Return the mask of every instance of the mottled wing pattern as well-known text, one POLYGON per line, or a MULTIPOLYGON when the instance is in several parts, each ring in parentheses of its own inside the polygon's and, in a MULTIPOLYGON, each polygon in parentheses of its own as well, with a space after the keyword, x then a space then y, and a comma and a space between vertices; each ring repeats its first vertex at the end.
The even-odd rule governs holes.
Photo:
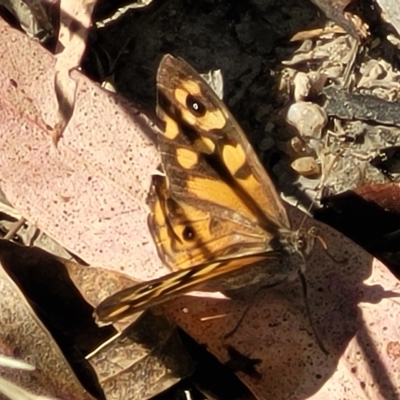
POLYGON ((95 314, 98 323, 107 324, 191 290, 206 282, 261 263, 268 258, 281 256, 289 245, 280 240, 291 231, 286 211, 271 181, 241 129, 224 104, 193 68, 181 59, 166 55, 161 61, 157 75, 158 104, 157 111, 159 117, 165 123, 164 134, 158 139, 162 160, 161 173, 154 176, 149 198, 149 226, 161 259, 175 271, 161 278, 139 284, 110 296, 97 307, 95 314))
POLYGON ((175 270, 207 262, 275 250, 272 240, 277 237, 279 229, 290 229, 287 215, 277 192, 240 127, 222 102, 191 66, 182 60, 168 55, 163 58, 157 74, 158 104, 158 114, 165 124, 164 135, 158 139, 165 179, 156 176, 155 183, 156 200, 150 201, 152 212, 149 223, 163 260, 175 270))

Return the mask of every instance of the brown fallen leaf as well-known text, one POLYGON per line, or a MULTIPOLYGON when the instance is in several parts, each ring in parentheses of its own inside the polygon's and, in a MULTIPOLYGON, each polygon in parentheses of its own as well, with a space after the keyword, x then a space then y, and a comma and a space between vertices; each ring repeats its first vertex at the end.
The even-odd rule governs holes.
POLYGON ((182 345, 174 323, 168 320, 160 313, 146 312, 139 319, 134 326, 129 327, 122 335, 106 343, 89 355, 87 359, 92 365, 98 377, 99 382, 107 398, 112 399, 121 399, 142 400, 150 398, 162 392, 193 372, 193 365, 182 345))
MULTIPOLYGON (((39 316, 45 319, 46 324, 50 324, 54 337, 61 340, 61 346, 71 364, 67 369, 77 368, 77 373, 82 382, 88 390, 97 386, 97 390, 103 390, 107 399, 114 398, 144 399, 158 394, 192 372, 192 363, 181 343, 174 324, 159 313, 148 312, 143 315, 136 324, 117 337, 108 329, 104 330, 97 328, 91 318, 92 311, 82 300, 68 278, 62 260, 42 250, 32 247, 22 247, 0 239, 0 260, 13 275, 24 293, 19 293, 24 302, 33 301, 40 312, 39 316), (92 364, 93 370, 88 367, 88 363, 92 364), (83 359, 89 353, 87 362, 83 359), (101 341, 111 337, 105 343, 101 341)), ((70 268, 81 272, 80 277, 92 278, 90 288, 100 293, 105 290, 101 286, 112 287, 116 284, 118 288, 126 282, 112 275, 122 275, 112 271, 82 267, 68 261, 64 263, 70 268), (93 271, 105 274, 102 281, 94 279, 93 271)), ((3 329, 4 323, 0 331, 0 353, 12 357, 18 355, 18 351, 8 345, 10 338, 6 336, 10 329, 3 329)), ((14 313, 18 315, 18 306, 8 297, 0 300, 0 310, 5 317, 14 313)), ((64 378, 56 368, 51 378, 54 385, 64 378)), ((60 399, 71 399, 65 388, 68 382, 60 388, 60 399)), ((21 320, 12 324, 13 330, 20 333, 25 321, 21 320)), ((52 364, 47 357, 51 353, 43 351, 43 358, 49 362, 49 369, 52 364)), ((36 335, 30 335, 29 339, 36 343, 36 335)), ((26 340, 21 334, 16 343, 26 340)), ((41 351, 46 343, 41 346, 31 345, 41 351)), ((53 342, 49 333, 49 346, 53 342)), ((40 319, 35 316, 40 326, 40 319)), ((100 391, 96 397, 101 398, 100 391)), ((2 388, 0 379, 0 393, 2 388)))
POLYGON ((373 203, 385 210, 393 212, 399 214, 400 212, 399 202, 400 198, 400 184, 392 182, 394 183, 376 184, 372 184, 359 187, 354 190, 355 193, 365 200, 373 203))
MULTIPOLYGON (((59 259, 64 265, 68 272, 69 276, 82 295, 85 300, 94 307, 95 307, 103 300, 114 293, 133 285, 138 282, 124 274, 99 267, 85 267, 75 262, 70 261, 63 259, 59 259)), ((118 322, 113 325, 118 331, 122 331, 126 328, 138 318, 140 314, 136 314, 124 321, 118 322)))
MULTIPOLYGON (((32 370, 13 369, 0 366, 0 373, 2 380, 0 387, 1 394, 5 379, 32 394, 47 396, 60 399, 93 399, 80 384, 64 357, 58 346, 33 310, 28 302, 15 283, 0 265, 0 351, 2 355, 15 358, 24 361, 33 366, 32 370)), ((4 263, 3 253, 0 253, 0 261, 4 263)), ((15 394, 20 389, 11 388, 15 394)), ((28 398, 16 396, 15 398, 28 398)))

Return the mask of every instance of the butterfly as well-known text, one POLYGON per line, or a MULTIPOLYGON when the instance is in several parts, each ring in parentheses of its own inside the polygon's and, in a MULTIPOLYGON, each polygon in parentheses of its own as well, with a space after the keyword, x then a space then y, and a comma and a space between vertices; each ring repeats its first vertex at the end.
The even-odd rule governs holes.
POLYGON ((223 103, 209 86, 193 68, 181 58, 165 55, 160 63, 157 74, 157 114, 164 124, 164 133, 160 135, 158 144, 161 155, 162 173, 154 175, 148 201, 150 212, 148 222, 160 259, 174 271, 163 277, 135 285, 112 295, 99 304, 95 311, 96 321, 101 324, 109 324, 149 307, 190 291, 211 281, 219 279, 234 288, 272 280, 278 281, 293 280, 299 275, 304 282, 305 260, 312 250, 317 236, 315 228, 293 230, 286 210, 271 180, 239 125, 223 103))

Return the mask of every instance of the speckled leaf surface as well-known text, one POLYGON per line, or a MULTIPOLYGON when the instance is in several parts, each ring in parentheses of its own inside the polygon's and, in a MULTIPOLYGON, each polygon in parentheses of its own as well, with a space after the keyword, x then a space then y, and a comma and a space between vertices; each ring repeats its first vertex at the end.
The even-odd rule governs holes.
POLYGON ((234 369, 258 399, 345 399, 394 399, 399 397, 399 351, 400 335, 398 324, 400 288, 398 282, 386 268, 349 240, 328 228, 312 221, 320 230, 329 247, 329 251, 338 258, 347 258, 345 264, 332 261, 321 248, 316 248, 307 264, 306 274, 309 292, 308 296, 313 322, 325 346, 330 354, 326 357, 320 350, 313 335, 305 311, 301 289, 298 282, 266 290, 249 312, 233 337, 225 339, 224 335, 234 327, 247 304, 253 297, 255 291, 248 291, 233 300, 205 300, 184 296, 164 307, 173 316, 180 326, 217 356, 221 362, 234 369))
MULTIPOLYGON (((92 310, 84 303, 69 279, 64 267, 78 270, 82 279, 86 276, 90 282, 88 297, 94 296, 95 291, 100 294, 111 288, 116 290, 128 282, 121 277, 118 281, 118 273, 98 268, 85 268, 72 262, 64 262, 38 248, 17 245, 0 239, 0 260, 9 274, 13 274, 18 286, 10 280, 16 293, 11 292, 0 274, 0 309, 1 313, 0 354, 28 362, 37 368, 29 371, 3 369, 0 361, 0 399, 3 387, 2 377, 12 380, 16 385, 15 392, 24 388, 34 393, 57 394, 56 399, 86 399, 78 395, 86 390, 100 400, 103 390, 106 399, 145 399, 156 395, 192 372, 192 363, 180 341, 175 324, 159 312, 149 312, 144 315, 122 335, 114 340, 115 334, 112 329, 101 330, 96 328, 91 316, 92 310), (96 280, 91 271, 103 272, 102 280, 96 280), (80 388, 70 369, 74 370, 85 389, 80 388), (28 301, 34 302, 38 317, 28 305, 28 301), (60 356, 61 360, 55 359, 62 351, 71 366, 60 356), (57 340, 61 350, 54 343, 52 336, 57 340), (46 324, 50 333, 43 327, 42 322, 46 324), (32 319, 37 324, 32 327, 32 319)), ((29 399, 21 395, 16 395, 12 400, 29 399)))
MULTIPOLYGON (((0 351, 2 355, 9 357, 16 357, 35 367, 32 371, 23 371, 15 369, 0 367, 0 377, 10 381, 32 394, 38 395, 49 396, 49 398, 83 400, 93 399, 80 384, 64 357, 58 346, 41 322, 18 287, 0 264, 0 324, 1 328, 0 335, 0 351)), ((22 251, 16 247, 16 251, 22 251)))
POLYGON ((1 122, 0 183, 8 199, 21 214, 64 246, 90 264, 104 266, 125 272, 139 279, 146 279, 168 272, 159 262, 147 227, 147 208, 145 201, 150 184, 151 175, 158 165, 158 154, 152 140, 157 130, 145 117, 120 98, 103 90, 76 71, 72 71, 71 76, 77 83, 74 112, 55 149, 52 138, 57 120, 56 114, 57 108, 53 89, 54 71, 54 61, 51 55, 16 31, 3 25, 0 46, 5 60, 1 73, 1 122), (28 58, 30 69, 25 68, 28 58))
POLYGON ((175 324, 160 313, 148 312, 141 316, 137 323, 126 330, 124 334, 104 344, 87 358, 94 370, 107 399, 119 399, 142 400, 149 399, 177 383, 181 378, 189 375, 193 372, 192 363, 183 347, 179 338, 175 324))
MULTIPOLYGON (((348 260, 346 264, 334 263, 318 248, 308 264, 309 297, 314 323, 331 355, 326 358, 318 349, 305 314, 301 292, 297 283, 265 292, 264 297, 253 307, 235 336, 226 341, 221 338, 236 323, 252 294, 248 293, 233 301, 200 300, 184 297, 165 307, 175 312, 177 321, 200 342, 205 343, 221 360, 235 370, 259 398, 329 398, 397 398, 397 359, 398 335, 395 324, 388 324, 397 317, 397 281, 383 268, 378 270, 372 258, 341 237, 321 227, 322 235, 329 245, 329 251, 338 257, 346 256, 348 260), (200 318, 222 314, 229 313, 228 317, 202 322, 200 318)), ((110 205, 102 202, 101 189, 112 178, 108 175, 107 158, 103 153, 97 159, 92 138, 100 136, 109 147, 113 140, 108 141, 95 129, 87 130, 88 111, 83 112, 83 119, 71 120, 56 150, 47 141, 52 131, 27 111, 29 102, 20 101, 26 108, 21 112, 11 106, 11 115, 29 116, 24 121, 33 121, 42 128, 37 130, 42 137, 46 158, 38 158, 38 164, 48 164, 44 180, 55 170, 59 175, 55 197, 41 197, 35 205, 18 203, 24 215, 30 211, 38 225, 44 224, 42 217, 48 213, 49 198, 57 203, 57 213, 49 214, 47 231, 55 237, 77 246, 76 252, 91 263, 104 264, 99 258, 114 262, 121 271, 119 239, 128 240, 133 233, 140 232, 146 255, 136 256, 137 248, 125 268, 129 267, 132 259, 146 262, 144 272, 150 276, 152 268, 161 271, 144 222, 147 212, 140 188, 135 216, 141 223, 127 225, 132 229, 120 236, 122 219, 117 218, 118 226, 108 225, 105 221, 114 215, 110 205), (72 197, 75 182, 84 191, 89 191, 93 195, 80 203, 81 190, 72 197), (63 165, 52 161, 53 152, 63 155, 63 165), (93 219, 88 212, 94 208, 103 210, 99 217, 93 219), (106 230, 118 239, 114 242, 104 242, 106 230), (70 135, 70 125, 76 131, 83 127, 78 139, 70 135), (88 139, 82 150, 75 146, 88 139), (92 185, 94 168, 99 172, 92 185), (92 240, 91 230, 100 241, 92 240), (76 215, 79 222, 74 222, 70 215, 76 215), (84 158, 90 154, 90 162, 84 158)), ((12 190, 14 205, 20 198, 33 196, 33 191, 20 176, 12 190)), ((90 113, 97 109, 96 94, 87 88, 87 81, 83 78, 75 97, 86 98, 83 93, 87 93, 91 102, 90 113)), ((121 176, 120 172, 130 173, 116 167, 117 183, 109 191, 112 195, 119 184, 130 193, 130 176, 121 176)), ((45 97, 39 107, 44 121, 52 128, 53 120, 46 117, 45 97)), ((108 121, 101 107, 95 118, 100 125, 108 121)), ((123 203, 118 210, 117 217, 129 210, 123 203)), ((149 157, 146 161, 147 174, 154 168, 149 157)), ((31 141, 24 147, 39 148, 39 142, 31 141)), ((19 149, 24 142, 18 137, 13 146, 19 149)), ((111 131, 115 135, 123 131, 112 124, 111 131)), ((28 156, 22 159, 33 172, 28 156)), ((134 158, 147 148, 139 147, 134 158)), ((5 171, 0 179, 7 182, 5 171)), ((74 117, 82 111, 76 107, 74 117)), ((33 152, 32 158, 41 153, 33 152)), ((26 132, 37 131, 26 128, 26 132)))

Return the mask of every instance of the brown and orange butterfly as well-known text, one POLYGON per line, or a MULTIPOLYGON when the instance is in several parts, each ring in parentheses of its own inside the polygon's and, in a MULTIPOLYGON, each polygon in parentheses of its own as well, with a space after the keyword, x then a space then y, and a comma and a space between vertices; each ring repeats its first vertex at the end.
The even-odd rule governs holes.
POLYGON ((103 324, 112 323, 134 313, 192 290, 218 277, 230 287, 246 286, 254 283, 291 280, 298 276, 304 281, 305 258, 312 250, 316 236, 314 231, 292 230, 286 210, 272 182, 240 127, 221 100, 191 66, 181 59, 166 54, 162 60, 157 72, 158 115, 165 124, 164 134, 159 138, 163 174, 154 176, 149 201, 150 211, 149 226, 161 260, 175 271, 163 277, 139 284, 121 291, 104 300, 95 311, 97 321, 103 324))

